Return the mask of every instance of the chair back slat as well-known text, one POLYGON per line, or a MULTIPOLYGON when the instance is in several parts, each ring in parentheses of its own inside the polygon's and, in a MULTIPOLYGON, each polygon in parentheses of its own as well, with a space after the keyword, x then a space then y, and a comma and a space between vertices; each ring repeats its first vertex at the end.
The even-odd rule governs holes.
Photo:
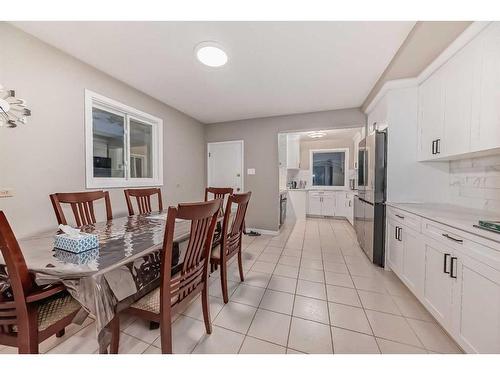
POLYGON ((240 245, 244 228, 244 223, 249 201, 251 196, 251 192, 230 195, 227 202, 223 224, 222 233, 222 242, 223 256, 229 255, 235 251, 237 251, 240 245), (231 218, 231 213, 233 205, 237 206, 236 212, 233 216, 232 222, 230 222, 231 218))
POLYGON ((25 302, 26 298, 34 288, 33 280, 29 272, 23 255, 13 232, 3 211, 0 211, 0 247, 1 253, 5 261, 10 283, 14 297, 14 304, 10 301, 3 301, 0 294, 0 326, 9 326, 17 323, 18 318, 27 319, 28 313, 27 306, 25 302))
POLYGON ((80 227, 81 226, 93 224, 97 222, 95 215, 94 202, 101 199, 105 199, 106 214, 107 220, 112 220, 112 212, 109 194, 107 191, 94 191, 91 192, 59 193, 51 194, 50 197, 56 216, 58 223, 66 225, 67 223, 61 204, 62 203, 70 205, 76 222, 76 226, 80 227))
POLYGON ((201 282, 207 281, 208 275, 208 266, 214 232, 220 205, 220 199, 205 202, 185 204, 180 204, 177 208, 169 206, 162 254, 161 291, 161 308, 165 309, 164 303, 170 304, 173 298, 177 304, 187 297, 198 287, 201 282), (173 235, 175 228, 175 220, 176 218, 190 221, 190 235, 184 258, 183 266, 179 274, 171 278, 171 262, 173 243, 173 235))
POLYGON ((163 210, 162 198, 161 193, 161 189, 157 188, 149 188, 145 189, 125 189, 124 192, 127 204, 129 215, 135 215, 131 197, 136 197, 136 203, 138 208, 139 214, 143 214, 152 212, 151 196, 157 195, 159 211, 163 210))
POLYGON ((223 206, 227 196, 231 195, 233 192, 233 188, 222 188, 212 187, 209 187, 205 188, 205 200, 206 202, 210 198, 209 194, 211 194, 214 200, 215 199, 221 199, 221 207, 219 213, 220 216, 224 216, 224 213, 223 206))

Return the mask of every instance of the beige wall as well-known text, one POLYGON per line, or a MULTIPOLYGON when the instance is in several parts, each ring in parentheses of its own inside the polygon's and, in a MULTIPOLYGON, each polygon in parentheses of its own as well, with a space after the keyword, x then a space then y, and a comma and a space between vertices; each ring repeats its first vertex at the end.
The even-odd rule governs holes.
MULTIPOLYGON (((6 87, 15 89, 19 97, 27 100, 33 113, 27 125, 14 129, 0 128, 0 188, 14 188, 15 196, 11 198, 0 198, 0 209, 5 211, 17 235, 21 237, 55 227, 56 221, 48 196, 52 192, 79 191, 85 190, 84 109, 84 89, 86 88, 114 99, 163 119, 164 123, 164 184, 162 188, 165 203, 170 204, 201 199, 205 181, 205 129, 203 125, 188 116, 93 68, 53 48, 5 23, 0 23, 0 44, 2 48, 2 56, 0 60, 0 83, 6 87)), ((114 216, 126 215, 126 207, 122 189, 114 189, 110 191, 114 216)))
POLYGON ((357 127, 366 123, 365 115, 358 109, 345 109, 339 110, 294 115, 270 117, 266 118, 245 120, 207 125, 206 134, 207 142, 212 142, 236 140, 244 140, 245 185, 244 189, 253 193, 247 215, 247 227, 276 231, 278 229, 279 219, 279 192, 278 169, 278 133, 287 131, 322 130, 334 128, 357 127), (246 174, 246 168, 256 168, 256 175, 250 175, 246 174))
POLYGON ((301 169, 310 170, 310 150, 317 149, 324 149, 349 148, 349 169, 354 169, 354 143, 352 140, 340 139, 332 139, 328 140, 302 141, 300 143, 300 165, 301 169))

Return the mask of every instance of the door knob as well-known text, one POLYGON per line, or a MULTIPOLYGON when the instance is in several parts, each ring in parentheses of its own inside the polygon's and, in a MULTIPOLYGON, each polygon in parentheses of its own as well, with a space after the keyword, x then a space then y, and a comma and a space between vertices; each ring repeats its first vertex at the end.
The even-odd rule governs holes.
POLYGON ((239 192, 240 190, 240 188, 238 188, 235 190, 239 192))
POLYGON ((239 177, 241 176, 239 172, 236 176, 239 177))

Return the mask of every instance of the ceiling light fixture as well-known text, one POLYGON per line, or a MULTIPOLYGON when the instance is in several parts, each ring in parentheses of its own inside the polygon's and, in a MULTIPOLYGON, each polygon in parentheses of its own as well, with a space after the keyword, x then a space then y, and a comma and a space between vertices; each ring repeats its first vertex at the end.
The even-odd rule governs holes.
POLYGON ((215 42, 207 41, 209 42, 203 42, 197 45, 195 49, 195 54, 197 59, 203 64, 210 67, 215 68, 223 66, 227 63, 228 59, 227 53, 223 50, 221 46, 215 42))
POLYGON ((326 134, 326 132, 322 131, 311 131, 313 132, 309 132, 307 135, 312 138, 320 138, 325 136, 326 134))

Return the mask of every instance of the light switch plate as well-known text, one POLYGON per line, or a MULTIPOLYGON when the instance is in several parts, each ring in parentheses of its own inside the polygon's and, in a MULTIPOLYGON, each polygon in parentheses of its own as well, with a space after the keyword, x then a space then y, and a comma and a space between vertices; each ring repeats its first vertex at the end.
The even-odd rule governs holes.
POLYGON ((247 170, 247 174, 250 175, 255 175, 256 173, 255 168, 248 168, 247 170))
POLYGON ((14 193, 13 189, 9 188, 0 188, 0 198, 14 197, 14 193))

